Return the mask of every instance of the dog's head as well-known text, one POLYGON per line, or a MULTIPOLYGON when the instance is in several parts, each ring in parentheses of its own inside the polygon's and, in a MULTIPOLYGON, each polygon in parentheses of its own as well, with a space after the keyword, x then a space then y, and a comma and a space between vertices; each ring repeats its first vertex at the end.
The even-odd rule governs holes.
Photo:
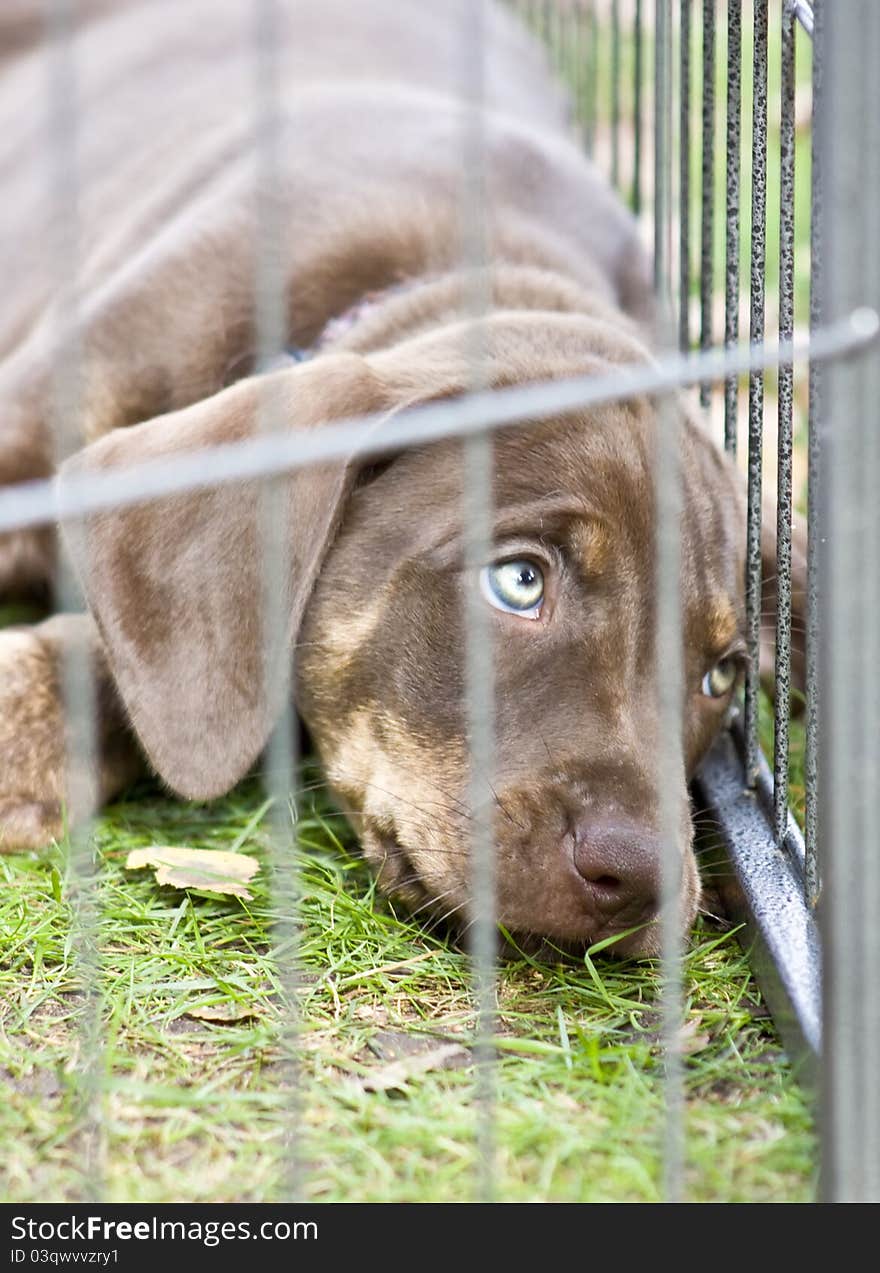
MULTIPOLYGON (((655 634, 657 412, 651 401, 639 399, 508 429, 495 437, 492 555, 475 573, 466 568, 462 443, 429 444, 369 465, 327 464, 283 478, 272 506, 288 569, 270 607, 282 617, 280 637, 264 649, 261 500, 258 483, 205 490, 97 515, 71 544, 123 701, 148 756, 168 785, 187 796, 210 797, 228 789, 256 760, 283 702, 293 654, 297 701, 335 788, 386 891, 437 914, 467 917, 473 825, 465 686, 465 602, 469 593, 484 604, 494 651, 494 770, 485 780, 495 845, 499 921, 517 934, 582 945, 629 930, 616 949, 633 954, 656 953, 661 860, 659 756, 664 749, 675 758, 682 917, 691 923, 700 890, 693 856, 687 780, 725 719, 742 661, 743 512, 735 474, 680 406, 683 699, 680 734, 661 737, 655 634)), ((266 417, 305 430, 335 419, 455 395, 467 385, 466 331, 453 324, 374 355, 328 354, 298 368, 243 382, 203 403, 102 439, 69 463, 68 471, 98 470, 251 435, 266 417)), ((628 330, 586 316, 495 314, 485 331, 492 385, 605 371, 650 356, 628 330)))

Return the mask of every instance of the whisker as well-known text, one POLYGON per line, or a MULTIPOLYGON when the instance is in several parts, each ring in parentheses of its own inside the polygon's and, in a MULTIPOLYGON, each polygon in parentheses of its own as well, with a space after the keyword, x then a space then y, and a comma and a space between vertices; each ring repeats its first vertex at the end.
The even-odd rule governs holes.
POLYGON ((528 829, 511 814, 503 802, 492 784, 490 784, 490 789, 496 803, 509 821, 521 831, 524 832, 528 829))

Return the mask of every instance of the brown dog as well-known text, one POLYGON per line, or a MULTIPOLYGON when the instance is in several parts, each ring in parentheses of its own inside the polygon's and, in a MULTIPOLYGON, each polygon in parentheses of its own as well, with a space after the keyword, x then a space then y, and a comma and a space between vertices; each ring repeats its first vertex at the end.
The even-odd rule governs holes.
MULTIPOLYGON (((297 705, 384 889, 441 914, 468 914, 468 756, 463 698, 463 596, 479 588, 491 613, 497 681, 494 792, 499 918, 512 931, 581 944, 637 926, 619 949, 655 953, 660 854, 656 757, 662 745, 677 758, 683 918, 690 924, 699 904, 686 783, 727 713, 743 657, 743 509, 735 473, 683 410, 682 635, 686 689, 680 738, 660 738, 654 653, 654 406, 640 399, 504 432, 494 441, 494 555, 476 579, 463 569, 460 443, 434 443, 368 466, 326 465, 284 478, 283 530, 293 569, 283 599, 287 659, 296 647, 297 705)), ((275 48, 281 66, 278 165, 281 273, 290 342, 317 350, 311 361, 264 376, 252 375, 256 201, 249 6, 228 0, 93 2, 84 4, 74 50, 80 75, 81 443, 67 470, 84 473, 244 437, 256 431, 267 393, 291 430, 453 396, 469 386, 461 238, 463 119, 458 99, 466 4, 287 0, 275 48)), ((257 760, 283 703, 263 689, 258 486, 244 483, 94 516, 84 545, 71 545, 91 613, 0 633, 0 847, 37 847, 59 832, 65 793, 58 655, 77 640, 94 652, 100 686, 100 796, 117 793, 146 761, 175 792, 206 799, 228 790, 257 760)), ((565 133, 564 111, 537 49, 502 8, 489 8, 485 143, 491 302, 484 332, 492 386, 594 373, 647 359, 648 272, 632 221, 565 133)), ((0 116, 5 302, 0 319, 0 481, 12 483, 52 472, 53 281, 45 256, 54 229, 38 170, 47 146, 37 116, 46 80, 33 0, 18 0, 0 16, 0 116)), ((43 588, 54 574, 53 536, 23 530, 0 539, 0 597, 43 588)))

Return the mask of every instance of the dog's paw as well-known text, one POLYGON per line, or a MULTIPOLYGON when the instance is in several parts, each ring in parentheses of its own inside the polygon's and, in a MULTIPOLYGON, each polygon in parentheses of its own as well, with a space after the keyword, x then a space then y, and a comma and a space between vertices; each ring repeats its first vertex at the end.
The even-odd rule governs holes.
POLYGON ((40 635, 40 628, 16 628, 0 631, 0 853, 42 847, 61 835, 65 764, 63 741, 64 735, 56 655, 52 643, 40 635))
POLYGON ((19 795, 11 797, 0 796, 0 853, 10 853, 42 848, 61 837, 63 831, 62 803, 56 801, 28 800, 26 796, 19 795))
MULTIPOLYGON (((96 715, 94 783, 84 784, 81 772, 76 775, 77 791, 92 787, 95 802, 100 806, 145 772, 145 764, 116 696, 92 619, 85 615, 57 615, 36 626, 0 629, 0 853, 44 847, 62 835, 72 808, 67 789, 69 772, 61 672, 63 657, 76 649, 77 659, 87 656, 91 664, 96 715)), ((84 817, 92 812, 91 808, 79 810, 84 817)))

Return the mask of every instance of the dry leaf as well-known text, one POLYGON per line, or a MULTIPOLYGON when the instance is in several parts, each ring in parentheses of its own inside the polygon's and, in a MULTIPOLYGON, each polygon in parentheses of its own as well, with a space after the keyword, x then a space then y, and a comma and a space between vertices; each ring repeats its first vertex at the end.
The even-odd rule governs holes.
POLYGON ((682 1026, 679 1032, 679 1043, 681 1055, 689 1055, 700 1051, 709 1045, 711 1038, 710 1034, 700 1030, 701 1020, 687 1020, 682 1026))
POLYGON ((191 888, 214 893, 234 895, 249 901, 252 895, 246 886, 259 868, 258 862, 247 855, 216 850, 203 850, 166 846, 157 846, 130 851, 126 861, 127 869, 138 869, 149 866, 156 868, 156 879, 159 884, 165 884, 180 888, 191 888))
POLYGON ((456 1043, 445 1043, 425 1051, 396 1060, 378 1068, 359 1080, 359 1085, 363 1090, 372 1092, 403 1089, 409 1079, 431 1071, 458 1068, 468 1064, 471 1058, 468 1049, 456 1043))
POLYGON ((196 1006, 186 1010, 186 1016, 197 1019, 223 1023, 232 1023, 260 1016, 260 1009, 256 1006, 228 1001, 212 1005, 196 1006))

